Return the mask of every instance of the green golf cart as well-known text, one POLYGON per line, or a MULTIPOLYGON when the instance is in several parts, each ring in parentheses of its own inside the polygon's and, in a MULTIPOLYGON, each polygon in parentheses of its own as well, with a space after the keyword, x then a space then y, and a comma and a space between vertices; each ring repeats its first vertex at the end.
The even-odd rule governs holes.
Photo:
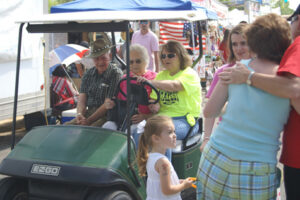
MULTIPOLYGON (((135 99, 147 99, 143 96, 138 98, 141 89, 137 89, 127 79, 127 112, 124 122, 119 132, 106 129, 83 126, 44 126, 36 127, 29 131, 15 147, 15 126, 13 126, 12 137, 12 150, 0 165, 0 174, 8 176, 0 180, 0 200, 45 199, 68 200, 106 200, 110 199, 117 200, 139 200, 146 199, 146 179, 139 176, 136 161, 136 149, 130 133, 130 116, 135 105, 140 102, 135 99)), ((85 32, 111 32, 113 37, 114 32, 127 31, 127 41, 129 41, 129 21, 138 18, 125 12, 115 19, 107 20, 110 15, 115 14, 108 11, 96 12, 87 12, 83 15, 79 13, 68 13, 53 15, 46 15, 38 19, 20 22, 19 43, 17 67, 17 79, 20 66, 20 53, 23 25, 27 25, 26 29, 30 33, 85 32)), ((178 142, 178 147, 173 151, 172 161, 179 178, 195 177, 200 157, 200 143, 201 131, 196 135, 192 136, 188 135, 184 140, 178 142)), ((153 12, 145 13, 145 17, 151 16, 157 20, 165 19, 173 19, 190 20, 191 15, 187 14, 183 17, 173 16, 169 13, 153 12)), ((193 188, 182 193, 183 199, 187 199, 191 192, 195 195, 193 188)), ((14 117, 14 125, 16 114, 17 100, 15 98, 14 117)), ((125 64, 128 78, 129 76, 129 63, 125 64)), ((18 82, 16 82, 16 98, 18 91, 18 82)), ((127 53, 127 62, 129 59, 129 53, 127 53)), ((127 52, 129 52, 129 46, 127 46, 127 52)))

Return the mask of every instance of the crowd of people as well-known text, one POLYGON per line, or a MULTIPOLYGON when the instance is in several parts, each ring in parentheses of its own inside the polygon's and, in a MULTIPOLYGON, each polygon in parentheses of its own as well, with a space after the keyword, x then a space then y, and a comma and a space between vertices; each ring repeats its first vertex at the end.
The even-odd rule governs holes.
MULTIPOLYGON (((281 15, 269 14, 259 17, 251 24, 241 23, 226 32, 221 46, 222 66, 215 73, 206 96, 208 100, 204 108, 201 108, 202 97, 200 79, 196 71, 191 68, 192 62, 190 55, 181 43, 171 40, 159 47, 157 37, 149 28, 149 21, 140 21, 140 30, 133 34, 130 47, 130 76, 137 78, 130 83, 137 84, 147 81, 159 90, 160 98, 159 102, 148 106, 138 105, 137 112, 131 116, 131 129, 138 152, 137 157, 140 175, 147 176, 147 199, 181 199, 180 192, 194 184, 192 179, 179 180, 171 161, 172 148, 176 147, 176 139, 184 139, 190 129, 192 135, 197 134, 199 125, 198 118, 203 110, 204 120, 204 136, 200 149, 202 153, 197 176, 197 199, 276 199, 276 193, 278 178, 276 170, 278 149, 280 148, 280 134, 284 130, 281 161, 284 165, 284 181, 287 200, 300 199, 300 192, 297 185, 300 181, 300 136, 298 132, 300 117, 300 78, 300 61, 298 57, 300 52, 300 4, 293 15, 288 18, 289 24, 281 15), (214 123, 217 117, 219 123, 214 123)), ((97 126, 117 130, 120 125, 115 121, 107 119, 107 112, 116 106, 114 99, 126 100, 126 97, 117 91, 117 85, 122 77, 126 77, 118 65, 112 61, 111 54, 112 43, 106 33, 102 37, 90 43, 91 48, 88 57, 92 58, 95 66, 87 70, 83 75, 78 98, 76 118, 66 124, 97 126)), ((149 101, 155 101, 158 97, 150 88, 146 88, 149 101)), ((119 85, 126 92, 126 82, 119 85)))

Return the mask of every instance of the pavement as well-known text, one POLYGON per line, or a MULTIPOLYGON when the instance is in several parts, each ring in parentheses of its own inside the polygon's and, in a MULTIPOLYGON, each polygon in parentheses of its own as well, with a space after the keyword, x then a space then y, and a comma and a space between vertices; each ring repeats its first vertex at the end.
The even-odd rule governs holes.
MULTIPOLYGON (((0 136, 4 135, 2 134, 7 134, 7 132, 11 132, 12 131, 13 123, 13 119, 8 119, 4 120, 1 120, 0 123, 0 136)), ((16 130, 18 129, 22 129, 26 127, 25 126, 24 117, 22 116, 17 116, 16 121, 16 130)))
MULTIPOLYGON (((8 155, 11 150, 11 146, 12 138, 11 136, 12 132, 12 128, 13 120, 11 119, 8 119, 4 120, 0 120, 0 164, 4 158, 8 155)), ((25 128, 24 117, 22 116, 18 116, 16 119, 16 136, 15 141, 16 143, 24 137, 24 136, 27 132, 25 128)), ((2 178, 7 176, 0 174, 0 179, 2 179, 2 178)))

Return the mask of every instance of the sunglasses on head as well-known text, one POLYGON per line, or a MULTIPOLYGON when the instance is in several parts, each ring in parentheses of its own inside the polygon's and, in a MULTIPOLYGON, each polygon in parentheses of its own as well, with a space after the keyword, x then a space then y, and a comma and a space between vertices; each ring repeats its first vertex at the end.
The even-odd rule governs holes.
POLYGON ((135 59, 137 60, 130 60, 130 64, 134 64, 134 62, 137 64, 141 64, 143 62, 139 59, 135 59))
POLYGON ((298 20, 298 15, 294 15, 296 16, 293 16, 290 23, 292 24, 294 22, 298 20))
POLYGON ((165 59, 167 57, 170 59, 175 57, 177 55, 175 53, 171 53, 169 54, 161 54, 161 59, 165 59))

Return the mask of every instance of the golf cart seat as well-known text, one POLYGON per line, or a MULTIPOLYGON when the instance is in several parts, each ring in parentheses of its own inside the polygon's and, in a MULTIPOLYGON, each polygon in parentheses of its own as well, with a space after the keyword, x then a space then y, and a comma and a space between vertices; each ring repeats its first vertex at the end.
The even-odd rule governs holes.
POLYGON ((197 144, 201 141, 202 133, 202 118, 199 118, 198 121, 199 130, 198 131, 195 135, 190 136, 191 132, 192 132, 196 125, 190 128, 190 129, 186 137, 182 140, 177 140, 176 143, 176 147, 171 151, 174 153, 178 153, 186 150, 197 144))
POLYGON ((195 145, 201 140, 201 136, 203 136, 199 133, 196 134, 188 138, 186 142, 186 145, 184 145, 184 140, 177 140, 176 143, 176 147, 172 150, 173 154, 175 152, 180 152, 190 147, 195 145))
POLYGON ((177 144, 175 149, 173 149, 172 154, 172 163, 176 172, 177 172, 179 178, 184 179, 182 178, 195 176, 195 174, 197 170, 201 155, 200 146, 201 146, 202 126, 202 118, 198 119, 199 128, 198 132, 195 135, 191 136, 190 135, 196 126, 190 128, 190 129, 185 139, 181 140, 177 140, 177 144))

